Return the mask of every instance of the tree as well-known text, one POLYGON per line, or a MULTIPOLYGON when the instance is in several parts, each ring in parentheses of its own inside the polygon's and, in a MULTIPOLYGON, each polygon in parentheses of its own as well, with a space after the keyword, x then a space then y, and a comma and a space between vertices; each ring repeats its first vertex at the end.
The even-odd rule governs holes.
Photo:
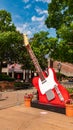
POLYGON ((6 31, 8 32, 4 32, 0 33, 0 69, 1 67, 0 71, 2 69, 2 65, 3 61, 8 61, 6 62, 15 61, 19 61, 20 56, 20 52, 23 45, 22 42, 23 44, 23 39, 19 32, 18 33, 13 31, 12 32, 10 31, 6 31))
POLYGON ((57 1, 53 0, 52 1, 48 6, 48 13, 49 15, 46 20, 45 23, 49 29, 49 27, 51 27, 55 28, 57 30, 62 26, 60 25, 64 24, 68 26, 70 25, 73 19, 73 8, 72 10, 73 6, 72 2, 73 4, 72 0, 55 0, 57 1))
POLYGON ((23 48, 23 39, 22 34, 20 34, 17 30, 16 32, 16 28, 12 22, 11 15, 11 14, 4 10, 1 10, 0 13, 0 74, 2 70, 2 65, 3 61, 8 61, 6 62, 13 61, 21 61, 20 58, 21 60, 20 56, 21 56, 22 53, 21 48, 23 48), (20 53, 21 51, 21 54, 20 53))
POLYGON ((4 32, 7 31, 5 32, 10 31, 15 31, 16 29, 16 28, 12 22, 11 14, 5 10, 0 10, 0 32, 4 32))
POLYGON ((23 42, 23 34, 20 34, 20 32, 16 31, 16 27, 15 26, 12 22, 11 14, 8 12, 4 10, 0 10, 0 74, 2 70, 2 65, 3 61, 6 61, 7 63, 14 62, 12 61, 23 64, 24 69, 32 69, 34 68, 32 62, 30 62, 30 59, 29 54, 28 54, 23 42))
POLYGON ((49 14, 45 22, 45 24, 46 24, 48 28, 54 28, 56 29, 56 33, 59 40, 58 39, 57 53, 56 51, 57 56, 56 54, 57 59, 61 60, 62 61, 67 61, 73 63, 73 58, 72 60, 73 54, 73 4, 72 0, 52 0, 52 1, 48 6, 48 14, 49 14))
POLYGON ((33 35, 35 36, 31 39, 30 38, 30 43, 33 50, 38 60, 40 65, 43 70, 48 66, 47 61, 46 57, 45 59, 46 54, 50 54, 48 53, 51 52, 51 57, 53 52, 52 53, 52 49, 54 51, 55 48, 53 47, 57 47, 55 45, 57 41, 57 38, 50 38, 48 37, 49 33, 47 32, 42 31, 33 35))

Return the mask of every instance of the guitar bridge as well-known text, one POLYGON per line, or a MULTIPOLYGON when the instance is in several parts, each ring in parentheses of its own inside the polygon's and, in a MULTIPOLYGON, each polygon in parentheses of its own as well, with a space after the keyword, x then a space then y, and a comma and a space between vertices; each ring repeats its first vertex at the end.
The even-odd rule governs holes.
POLYGON ((63 101, 64 101, 64 99, 57 85, 55 85, 55 89, 58 95, 60 100, 63 101))

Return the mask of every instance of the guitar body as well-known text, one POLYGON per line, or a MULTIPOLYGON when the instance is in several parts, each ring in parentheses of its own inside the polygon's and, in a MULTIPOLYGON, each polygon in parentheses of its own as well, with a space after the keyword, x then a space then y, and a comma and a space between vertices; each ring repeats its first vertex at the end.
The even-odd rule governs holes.
MULTIPOLYGON (((70 95, 69 94, 65 87, 64 87, 57 81, 56 74, 54 70, 55 69, 49 68, 50 69, 51 69, 53 73, 53 77, 55 82, 58 86, 58 88, 62 95, 64 99, 64 101, 61 101, 58 94, 57 93, 54 87, 52 87, 52 91, 55 95, 54 99, 50 100, 48 100, 46 94, 44 93, 43 95, 40 88, 42 86, 39 86, 39 76, 33 78, 32 82, 35 88, 37 89, 38 93, 38 97, 39 103, 42 103, 56 105, 65 106, 65 104, 66 100, 70 99, 70 95)), ((46 74, 47 73, 44 73, 45 79, 47 77, 46 74)), ((48 88, 50 87, 49 85, 48 88)), ((50 74, 49 73, 49 75, 50 75, 50 74)), ((51 76, 51 78, 52 78, 52 77, 51 76)), ((44 87, 45 87, 45 86, 44 85, 44 87)))

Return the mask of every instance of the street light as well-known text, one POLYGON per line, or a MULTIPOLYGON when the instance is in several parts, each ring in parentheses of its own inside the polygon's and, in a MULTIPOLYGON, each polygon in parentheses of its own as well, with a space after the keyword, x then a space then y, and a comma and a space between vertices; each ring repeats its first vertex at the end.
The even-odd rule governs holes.
POLYGON ((58 66, 57 70, 58 68, 59 78, 59 82, 60 80, 60 75, 61 67, 62 67, 61 63, 58 63, 57 68, 58 66))
POLYGON ((51 57, 51 52, 54 50, 52 50, 47 54, 45 56, 45 60, 46 58, 48 62, 48 66, 52 68, 53 68, 53 59, 51 57))
POLYGON ((12 78, 14 78, 14 66, 12 66, 12 78))

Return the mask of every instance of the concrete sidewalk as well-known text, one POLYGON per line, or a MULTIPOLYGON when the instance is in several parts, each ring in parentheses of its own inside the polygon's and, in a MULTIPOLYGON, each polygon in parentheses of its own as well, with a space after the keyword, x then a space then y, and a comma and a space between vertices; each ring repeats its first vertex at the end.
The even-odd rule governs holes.
POLYGON ((22 105, 17 106, 1 110, 0 111, 0 130, 73 130, 73 117, 68 117, 65 115, 53 112, 48 111, 35 108, 29 107, 25 107, 23 103, 22 105))
POLYGON ((16 91, 10 91, 0 92, 1 97, 0 98, 0 109, 3 109, 8 107, 15 106, 15 105, 24 103, 24 96, 27 92, 27 94, 31 94, 34 93, 35 95, 33 96, 36 97, 36 94, 35 93, 38 91, 33 87, 29 89, 20 90, 16 91))

